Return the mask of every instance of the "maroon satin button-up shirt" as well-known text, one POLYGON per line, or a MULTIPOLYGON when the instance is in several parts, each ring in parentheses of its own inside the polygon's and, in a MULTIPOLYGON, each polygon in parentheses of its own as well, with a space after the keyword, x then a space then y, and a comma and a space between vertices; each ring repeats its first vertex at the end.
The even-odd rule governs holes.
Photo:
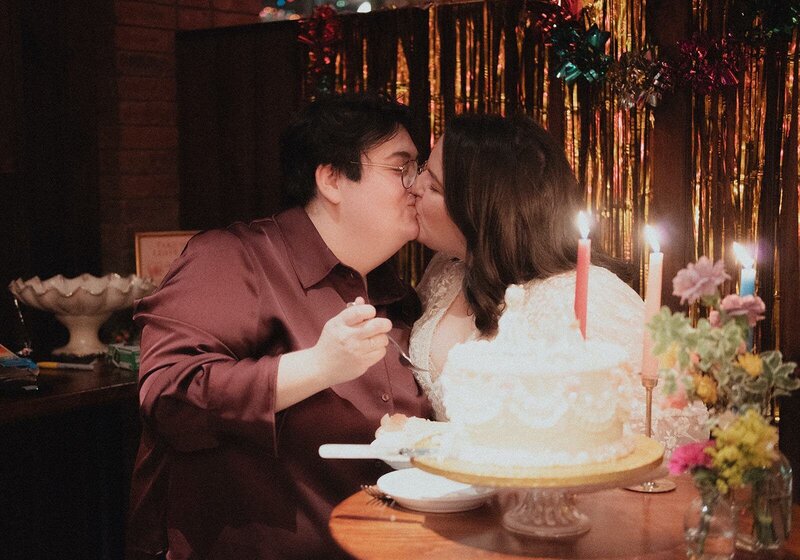
POLYGON ((143 327, 140 386, 143 433, 133 479, 128 537, 130 558, 139 558, 168 548, 168 558, 283 559, 331 558, 340 555, 326 530, 331 507, 388 470, 381 462, 319 459, 318 446, 324 443, 370 443, 382 415, 396 412, 428 418, 432 411, 409 371, 399 364, 397 352, 390 344, 386 357, 358 379, 329 388, 276 414, 275 387, 280 354, 314 346, 325 323, 359 295, 377 307, 379 316, 389 317, 395 325, 392 336, 405 341, 419 303, 411 290, 402 284, 387 264, 367 276, 368 294, 362 276, 337 261, 302 208, 296 208, 268 219, 199 234, 191 240, 156 293, 137 302, 134 319, 143 327))

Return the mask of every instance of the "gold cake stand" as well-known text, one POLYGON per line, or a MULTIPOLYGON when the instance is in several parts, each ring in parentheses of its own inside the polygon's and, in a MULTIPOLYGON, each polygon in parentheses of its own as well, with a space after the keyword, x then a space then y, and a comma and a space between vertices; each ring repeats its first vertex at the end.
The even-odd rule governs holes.
POLYGON ((664 451, 663 444, 639 434, 635 439, 635 450, 626 456, 612 461, 582 465, 558 467, 543 467, 505 466, 475 462, 454 457, 430 455, 412 457, 411 463, 422 470, 457 481, 473 485, 503 488, 519 488, 528 489, 523 498, 503 515, 503 526, 514 532, 541 538, 569 538, 578 536, 588 531, 591 526, 588 517, 577 509, 574 497, 575 493, 587 493, 637 482, 661 464, 664 451))

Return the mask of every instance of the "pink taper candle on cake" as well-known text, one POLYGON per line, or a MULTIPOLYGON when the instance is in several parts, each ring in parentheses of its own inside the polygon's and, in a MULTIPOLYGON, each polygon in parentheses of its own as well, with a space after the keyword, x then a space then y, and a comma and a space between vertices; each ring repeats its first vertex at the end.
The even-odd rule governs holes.
POLYGON ((588 292, 588 283, 590 263, 591 247, 591 241, 588 237, 590 227, 587 213, 583 212, 579 212, 578 217, 578 226, 581 236, 578 246, 577 262, 576 285, 574 307, 575 314, 579 324, 581 333, 584 339, 586 338, 587 304, 588 292))
MULTIPOLYGON (((646 224, 645 229, 645 236, 651 249, 649 257, 649 267, 646 286, 645 301, 645 325, 658 313, 661 306, 661 301, 663 266, 663 255, 661 251, 656 229, 646 224)), ((644 335, 642 365, 642 376, 651 379, 658 377, 658 362, 653 353, 653 344, 649 331, 645 326, 644 335)))

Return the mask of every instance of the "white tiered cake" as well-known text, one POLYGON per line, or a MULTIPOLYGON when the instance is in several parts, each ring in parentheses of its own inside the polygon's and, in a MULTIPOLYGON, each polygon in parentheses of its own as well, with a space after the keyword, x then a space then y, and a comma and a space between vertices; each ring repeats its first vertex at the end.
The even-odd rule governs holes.
POLYGON ((441 376, 446 410, 456 432, 461 434, 449 452, 471 462, 501 466, 552 467, 606 462, 626 456, 634 450, 635 438, 623 436, 623 424, 628 415, 631 398, 631 372, 625 361, 623 348, 612 344, 583 340, 576 324, 570 324, 565 318, 563 328, 555 329, 549 340, 531 339, 524 312, 524 289, 513 284, 506 291, 506 308, 499 322, 498 335, 492 340, 478 340, 455 346, 450 352, 441 376))

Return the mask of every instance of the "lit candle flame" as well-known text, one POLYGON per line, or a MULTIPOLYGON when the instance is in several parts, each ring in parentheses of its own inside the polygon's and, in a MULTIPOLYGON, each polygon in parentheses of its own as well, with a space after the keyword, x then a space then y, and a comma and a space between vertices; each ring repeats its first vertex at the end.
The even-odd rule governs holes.
POLYGON ((658 231, 654 226, 646 225, 644 227, 644 233, 647 243, 650 247, 652 252, 656 253, 660 252, 660 247, 658 231))
POLYGON ((733 249, 737 259, 744 268, 753 268, 755 262, 753 258, 745 247, 737 242, 733 242, 733 249))
POLYGON ((587 239, 590 231, 590 222, 589 218, 590 214, 587 212, 581 211, 578 213, 577 224, 578 228, 580 232, 582 239, 587 239))

